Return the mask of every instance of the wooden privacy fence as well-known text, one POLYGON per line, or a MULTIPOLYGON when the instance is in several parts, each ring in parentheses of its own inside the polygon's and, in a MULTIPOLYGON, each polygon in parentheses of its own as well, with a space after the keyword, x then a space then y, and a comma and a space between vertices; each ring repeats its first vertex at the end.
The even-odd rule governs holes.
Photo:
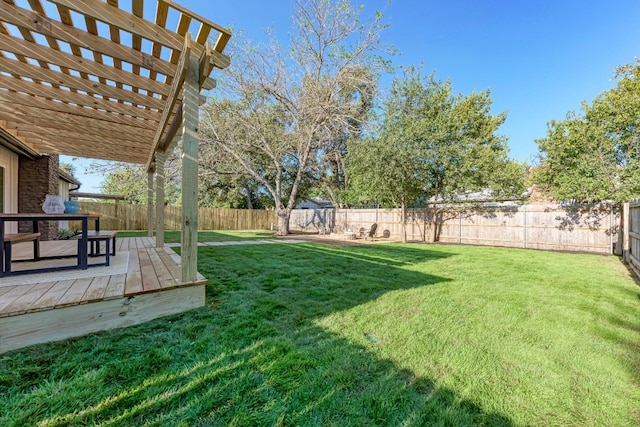
MULTIPOLYGON (((198 208, 198 229, 203 230, 253 230, 270 229, 277 221, 275 211, 238 209, 212 208, 198 208)), ((119 230, 147 230, 147 205, 140 205, 87 202, 79 201, 80 211, 100 216, 100 229, 119 230)), ((181 230, 181 206, 165 206, 165 230, 181 230)), ((79 228, 78 224, 71 223, 71 227, 79 228)))
POLYGON ((624 205, 623 227, 624 233, 624 241, 623 245, 624 251, 624 259, 634 270, 640 277, 640 199, 636 199, 631 202, 624 205))
MULTIPOLYGON (((453 207, 433 209, 408 209, 406 231, 408 240, 429 241, 481 245, 502 246, 552 250, 587 252, 611 254, 618 243, 619 216, 610 205, 588 206, 526 205, 522 206, 503 206, 488 208, 471 208, 453 207)), ((379 236, 387 229, 394 240, 402 239, 401 213, 400 209, 325 209, 321 210, 305 209, 293 211, 290 222, 291 230, 311 232, 325 229, 335 232, 369 230, 373 223, 378 223, 377 232, 379 236)))

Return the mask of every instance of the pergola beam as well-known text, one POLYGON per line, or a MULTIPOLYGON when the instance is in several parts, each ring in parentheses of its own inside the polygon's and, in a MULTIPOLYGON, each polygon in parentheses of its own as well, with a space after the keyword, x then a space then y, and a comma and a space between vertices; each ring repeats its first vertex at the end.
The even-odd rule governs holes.
POLYGON ((149 93, 155 93, 161 95, 167 95, 168 91, 167 85, 124 70, 117 69, 101 63, 91 61, 87 61, 83 58, 72 54, 52 49, 24 40, 4 34, 0 34, 0 50, 51 64, 97 77, 102 80, 110 80, 120 84, 134 86, 149 93))
POLYGON ((158 148, 159 150, 168 151, 170 148, 175 138, 182 126, 183 116, 183 106, 181 102, 175 113, 172 121, 162 139, 160 143, 158 148))
POLYGON ((175 73, 175 66, 169 62, 163 61, 152 56, 123 45, 115 43, 98 36, 71 26, 59 23, 46 17, 4 2, 0 12, 0 20, 34 32, 49 36, 61 41, 115 58, 172 77, 175 73))
MULTIPOLYGON (((14 120, 23 124, 31 124, 42 127, 48 127, 53 129, 70 130, 81 130, 84 132, 99 133, 110 132, 114 129, 112 122, 94 118, 86 117, 79 123, 77 116, 64 112, 54 111, 46 109, 27 107, 20 105, 10 105, 0 102, 0 115, 11 115, 14 120)), ((139 140, 153 137, 154 133, 152 129, 133 126, 126 124, 120 124, 120 129, 125 133, 139 140)))
MULTIPOLYGON (((143 19, 112 7, 105 3, 101 2, 79 2, 75 0, 48 0, 53 3, 64 6, 68 8, 84 15, 106 23, 122 30, 167 47, 180 51, 183 46, 181 38, 178 34, 159 27, 143 19)), ((216 57, 216 63, 219 63, 219 68, 226 68, 230 62, 229 58, 220 51, 216 57)), ((202 47, 196 44, 192 49, 200 55, 202 47)))
MULTIPOLYGON (((97 94, 105 98, 115 99, 119 101, 131 103, 137 106, 142 106, 158 110, 162 108, 164 102, 160 99, 137 93, 99 82, 58 72, 53 70, 48 70, 41 67, 23 63, 19 61, 4 58, 0 58, 0 69, 10 73, 15 73, 27 78, 61 86, 76 91, 97 94)), ((60 89, 61 93, 66 91, 60 89)))
POLYGON ((112 113, 117 113, 130 116, 143 118, 147 120, 158 121, 160 114, 158 111, 153 111, 104 99, 45 86, 37 83, 18 80, 7 76, 0 76, 0 86, 4 87, 12 91, 25 93, 34 96, 39 96, 45 98, 97 109, 112 113))
POLYGON ((152 146, 152 152, 146 165, 146 168, 149 169, 152 162, 154 163, 155 153, 158 149, 164 130, 168 123, 171 114, 180 94, 187 70, 188 61, 191 54, 191 42, 190 35, 186 34, 184 41, 184 46, 179 60, 177 66, 177 72, 166 100, 166 104, 155 135, 152 146))
POLYGON ((142 119, 120 114, 108 113, 92 108, 86 108, 82 106, 68 104, 30 95, 7 91, 0 91, 0 102, 10 105, 28 109, 27 111, 35 110, 39 110, 46 113, 53 112, 58 112, 75 116, 77 120, 83 120, 87 118, 98 120, 112 124, 112 126, 122 125, 139 128, 148 129, 155 131, 157 126, 157 122, 142 119))
POLYGON ((106 79, 111 80, 117 83, 131 85, 150 93, 159 94, 165 96, 168 94, 168 87, 164 84, 141 76, 137 74, 114 68, 104 64, 92 61, 86 61, 83 57, 60 51, 55 50, 8 35, 0 34, 0 44, 5 51, 30 58, 98 77, 100 79, 106 79))

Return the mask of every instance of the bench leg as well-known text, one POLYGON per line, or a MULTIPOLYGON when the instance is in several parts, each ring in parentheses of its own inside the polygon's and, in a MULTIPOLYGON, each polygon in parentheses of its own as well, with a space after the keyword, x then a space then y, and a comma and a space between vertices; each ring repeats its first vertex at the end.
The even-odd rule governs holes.
POLYGON ((111 255, 114 256, 116 255, 116 236, 114 236, 112 240, 112 251, 111 255))
POLYGON ((5 267, 4 272, 7 273, 11 273, 11 242, 5 242, 4 245, 4 249, 5 261, 4 259, 5 267))
POLYGON ((39 238, 37 239, 35 239, 33 243, 34 245, 34 261, 39 261, 40 257, 39 248, 39 242, 40 244, 39 238))
MULTIPOLYGON (((105 265, 108 266, 110 265, 110 257, 111 253, 110 248, 110 239, 105 239, 105 265)), ((99 247, 99 240, 97 243, 99 247)))

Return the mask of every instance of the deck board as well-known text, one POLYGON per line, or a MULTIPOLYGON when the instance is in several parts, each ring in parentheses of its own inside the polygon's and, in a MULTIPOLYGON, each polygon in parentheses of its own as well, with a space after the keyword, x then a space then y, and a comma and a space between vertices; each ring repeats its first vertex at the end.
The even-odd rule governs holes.
POLYGON ((130 248, 129 253, 129 266, 126 279, 125 286, 124 294, 134 294, 139 293, 144 291, 142 280, 141 269, 138 252, 135 248, 130 248))
POLYGON ((55 285, 55 282, 48 282, 46 283, 39 283, 30 288, 29 291, 24 293, 16 298, 8 305, 4 307, 3 311, 14 313, 27 313, 31 308, 42 295, 49 291, 50 288, 55 285))
POLYGON ((69 289, 73 284, 76 280, 63 280, 57 282, 33 304, 30 311, 36 311, 50 309, 54 308, 69 289))
MULTIPOLYGON (((117 238, 117 256, 128 256, 126 273, 100 275, 102 266, 94 266, 89 269, 94 276, 73 279, 57 280, 48 277, 46 282, 16 285, 9 282, 0 287, 0 353, 35 343, 49 341, 135 323, 169 314, 188 310, 204 305, 204 284, 206 280, 199 274, 196 283, 181 283, 180 256, 168 247, 156 248, 154 237, 117 238), (140 308, 133 311, 130 304, 147 307, 143 313, 140 308), (96 325, 87 325, 87 318, 96 321, 96 325), (86 317, 85 321, 76 317, 78 312, 86 317), (110 313, 103 316, 103 309, 110 313), (125 306, 130 308, 117 309, 125 306)), ((64 254, 74 254, 77 249, 77 242, 58 241, 54 242, 42 242, 41 253, 45 256, 64 254)), ((27 241, 22 249, 18 243, 14 247, 14 258, 31 256, 32 247, 27 241)), ((76 259, 42 260, 38 266, 57 262, 61 265, 67 265, 76 259)), ((33 268, 34 262, 25 261, 16 263, 18 269, 33 268)), ((100 257, 96 257, 94 262, 101 262, 100 257)))
MULTIPOLYGON (((184 286, 180 282, 181 277, 180 256, 168 247, 156 248, 154 238, 144 237, 117 239, 117 255, 128 253, 127 273, 108 276, 99 274, 101 266, 91 267, 98 275, 90 279, 84 279, 49 281, 34 285, 0 286, 0 317, 22 314, 28 301, 27 311, 40 311, 58 307, 116 298, 149 292, 153 292, 184 286)), ((44 257, 54 254, 73 254, 77 249, 77 241, 57 241, 55 242, 42 242, 41 251, 44 257)), ((29 242, 14 245, 14 259, 31 256, 32 247, 29 242)), ((46 260, 39 263, 59 263, 63 265, 74 263, 75 259, 46 260)), ((27 261, 16 263, 18 269, 32 268, 34 264, 27 261)), ((204 283, 205 279, 198 273, 198 283, 204 283)), ((98 256, 96 262, 101 261, 98 256)))
POLYGON ((117 298, 125 295, 125 286, 127 274, 120 274, 116 275, 109 276, 109 281, 105 288, 104 295, 104 300, 110 299, 117 298))
POLYGON ((94 278, 87 289, 83 298, 84 301, 89 302, 104 299, 105 291, 106 291, 110 276, 100 276, 94 278))
POLYGON ((71 305, 76 305, 84 302, 83 298, 85 294, 91 283, 91 279, 84 278, 75 280, 71 286, 60 299, 56 305, 56 307, 61 307, 71 305))
POLYGON ((10 287, 0 287, 0 297, 1 297, 10 290, 10 287))
POLYGON ((9 287, 8 291, 3 295, 0 301, 0 313, 12 313, 4 308, 10 307, 10 306, 14 301, 35 287, 35 285, 26 285, 24 286, 13 286, 9 287))
POLYGON ((158 251, 157 253, 160 259, 172 276, 174 280, 179 281, 181 276, 181 269, 180 262, 179 258, 175 252, 169 248, 165 248, 165 251, 158 251), (178 259, 172 257, 167 251, 169 251, 178 257, 178 259))
POLYGON ((140 267, 142 276, 142 280, 143 288, 145 292, 155 291, 161 289, 160 282, 148 252, 145 250, 139 250, 138 254, 140 262, 140 267))
POLYGON ((164 263, 163 259, 159 255, 161 251, 153 250, 147 250, 147 254, 148 254, 156 273, 160 287, 168 283, 172 283, 176 281, 176 279, 171 272, 169 267, 164 263))

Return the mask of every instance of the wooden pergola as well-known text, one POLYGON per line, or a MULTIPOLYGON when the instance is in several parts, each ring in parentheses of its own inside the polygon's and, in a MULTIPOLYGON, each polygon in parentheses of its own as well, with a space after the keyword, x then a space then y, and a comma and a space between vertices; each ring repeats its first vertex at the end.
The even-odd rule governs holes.
MULTIPOLYGON (((125 10, 117 0, 0 0, 0 128, 14 136, 17 146, 39 153, 58 154, 144 164, 149 172, 149 201, 156 199, 156 245, 163 246, 164 165, 167 149, 180 142, 182 150, 182 201, 183 205, 182 260, 182 280, 186 283, 196 280, 197 243, 198 110, 201 90, 215 88, 215 81, 209 77, 213 69, 227 67, 230 59, 222 53, 231 35, 230 31, 190 11, 170 0, 132 0, 126 4, 132 10, 125 10)), ((148 233, 152 233, 152 205, 150 201, 148 233)))

